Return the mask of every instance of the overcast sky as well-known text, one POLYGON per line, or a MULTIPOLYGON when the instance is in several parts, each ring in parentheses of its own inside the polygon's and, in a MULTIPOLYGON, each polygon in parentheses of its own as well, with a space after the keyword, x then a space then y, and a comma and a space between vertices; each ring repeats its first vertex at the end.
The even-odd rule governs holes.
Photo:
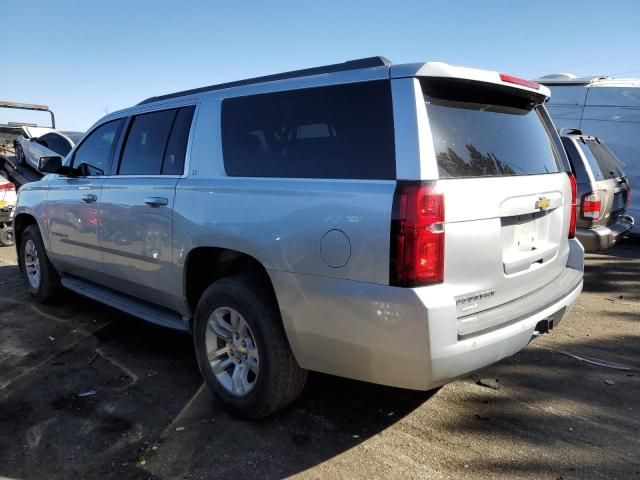
MULTIPOLYGON (((0 77, 0 100, 48 104, 56 114, 59 129, 85 130, 108 111, 127 107, 153 95, 243 78, 381 54, 396 62, 438 61, 496 70, 530 78, 560 72, 640 76, 640 1, 464 1, 313 1, 223 2, 110 0, 97 2, 28 0, 2 2, 3 73, 0 77)), ((26 115, 0 111, 0 124, 10 120, 27 120, 26 115)), ((39 116, 38 123, 46 123, 47 117, 39 116)))

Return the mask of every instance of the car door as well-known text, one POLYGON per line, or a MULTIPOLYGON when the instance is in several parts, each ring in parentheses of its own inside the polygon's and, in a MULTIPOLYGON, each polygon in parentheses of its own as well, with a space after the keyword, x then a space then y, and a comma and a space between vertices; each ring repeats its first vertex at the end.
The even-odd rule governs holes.
POLYGON ((98 202, 104 180, 102 173, 110 171, 119 137, 123 127, 124 119, 118 119, 100 125, 90 133, 72 154, 69 165, 77 167, 84 163, 91 166, 89 176, 67 176, 59 175, 51 181, 46 209, 50 246, 50 256, 56 267, 63 272, 94 281, 99 282, 102 276, 102 257, 98 235, 99 229, 98 202))
POLYGON ((101 221, 100 242, 103 253, 104 282, 107 286, 145 300, 168 307, 175 306, 172 298, 176 292, 173 282, 173 207, 176 185, 183 171, 186 148, 194 110, 193 106, 148 112, 132 116, 126 128, 127 132, 117 163, 112 170, 112 174, 104 183, 99 207, 101 221))

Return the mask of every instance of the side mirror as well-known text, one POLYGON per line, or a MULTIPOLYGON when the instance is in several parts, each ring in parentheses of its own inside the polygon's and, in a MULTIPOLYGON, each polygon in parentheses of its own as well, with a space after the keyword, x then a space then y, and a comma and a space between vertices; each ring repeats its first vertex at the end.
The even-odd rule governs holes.
POLYGON ((43 173, 51 173, 55 174, 60 173, 62 166, 62 158, 59 156, 50 156, 48 157, 40 157, 38 164, 38 170, 43 173))

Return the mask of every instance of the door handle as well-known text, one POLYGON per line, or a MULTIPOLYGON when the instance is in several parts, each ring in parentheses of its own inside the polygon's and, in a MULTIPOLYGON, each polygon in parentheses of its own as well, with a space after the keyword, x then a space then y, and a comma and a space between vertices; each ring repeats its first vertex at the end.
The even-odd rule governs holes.
POLYGON ((97 196, 93 194, 85 194, 81 196, 81 198, 82 200, 87 203, 92 203, 96 201, 97 201, 97 196))
POLYGON ((149 197, 144 200, 144 203, 154 208, 155 208, 168 205, 168 199, 163 197, 149 197))

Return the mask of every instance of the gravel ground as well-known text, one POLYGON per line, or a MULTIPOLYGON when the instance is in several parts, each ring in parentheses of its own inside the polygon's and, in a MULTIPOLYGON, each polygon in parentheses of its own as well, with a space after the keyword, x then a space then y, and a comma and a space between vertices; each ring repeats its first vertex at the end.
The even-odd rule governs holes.
POLYGON ((585 289, 573 311, 552 334, 543 336, 520 353, 472 377, 454 382, 434 392, 413 392, 313 374, 301 399, 284 413, 260 422, 238 421, 224 412, 201 384, 189 336, 156 328, 104 306, 68 293, 52 306, 31 303, 18 275, 13 248, 0 248, 0 477, 27 479, 98 478, 284 478, 393 478, 476 479, 487 478, 580 479, 623 478, 640 479, 640 245, 621 245, 605 253, 587 256, 585 289), (582 361, 571 355, 601 362, 614 362, 636 370, 619 370, 582 361), (476 383, 480 379, 497 379, 497 390, 476 383))

